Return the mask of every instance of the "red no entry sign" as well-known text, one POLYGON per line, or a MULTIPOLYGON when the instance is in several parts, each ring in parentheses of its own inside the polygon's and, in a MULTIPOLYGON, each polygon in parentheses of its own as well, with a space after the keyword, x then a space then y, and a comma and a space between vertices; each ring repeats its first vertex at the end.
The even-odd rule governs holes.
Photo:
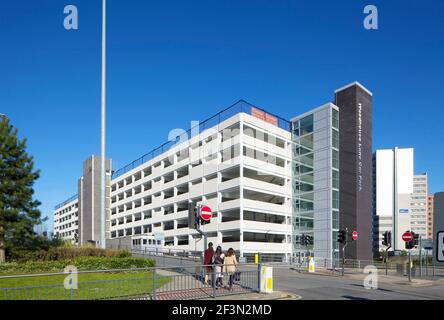
POLYGON ((402 240, 406 242, 409 242, 413 240, 413 234, 410 232, 405 232, 402 236, 402 240))
POLYGON ((205 221, 210 221, 212 216, 212 211, 210 207, 206 206, 202 206, 201 211, 200 209, 200 214, 201 218, 205 221))
POLYGON ((357 231, 353 231, 352 235, 352 239, 355 241, 357 240, 358 236, 358 232, 357 231))

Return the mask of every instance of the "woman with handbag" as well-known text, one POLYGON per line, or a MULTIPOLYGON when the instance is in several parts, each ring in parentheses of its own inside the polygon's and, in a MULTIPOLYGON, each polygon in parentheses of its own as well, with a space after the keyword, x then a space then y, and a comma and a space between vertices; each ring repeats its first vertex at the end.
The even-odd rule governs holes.
POLYGON ((237 261, 235 252, 233 248, 230 248, 227 253, 224 260, 224 272, 228 274, 229 280, 229 289, 231 292, 235 274, 236 273, 236 269, 237 261))
POLYGON ((223 280, 222 282, 223 277, 222 270, 225 256, 222 250, 221 246, 218 246, 214 254, 213 259, 213 264, 215 273, 216 281, 215 279, 216 290, 218 286, 222 287, 223 285, 223 280))

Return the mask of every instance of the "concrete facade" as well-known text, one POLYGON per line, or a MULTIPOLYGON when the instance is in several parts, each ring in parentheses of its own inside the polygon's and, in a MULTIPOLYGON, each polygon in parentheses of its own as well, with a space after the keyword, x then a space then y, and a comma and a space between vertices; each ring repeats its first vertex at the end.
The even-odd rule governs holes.
MULTIPOLYGON (((81 244, 91 243, 95 243, 100 240, 100 168, 101 164, 100 157, 92 155, 92 156, 85 160, 83 164, 83 175, 78 182, 78 195, 79 217, 79 240, 81 244)), ((109 226, 110 203, 110 184, 111 166, 112 168, 111 160, 107 160, 107 165, 106 208, 106 225, 109 226)), ((107 229, 107 235, 109 238, 109 227, 107 229)))
POLYGON ((411 231, 412 231, 420 235, 422 239, 428 239, 427 226, 427 218, 428 196, 428 186, 427 173, 422 174, 414 176, 413 185, 413 192, 411 198, 410 210, 411 224, 411 231))
POLYGON ((74 244, 78 244, 78 224, 79 218, 78 199, 77 194, 55 207, 54 216, 53 233, 55 237, 66 240, 74 244))
POLYGON ((427 200, 427 238, 429 239, 433 239, 433 227, 434 207, 434 196, 432 195, 428 195, 427 200))

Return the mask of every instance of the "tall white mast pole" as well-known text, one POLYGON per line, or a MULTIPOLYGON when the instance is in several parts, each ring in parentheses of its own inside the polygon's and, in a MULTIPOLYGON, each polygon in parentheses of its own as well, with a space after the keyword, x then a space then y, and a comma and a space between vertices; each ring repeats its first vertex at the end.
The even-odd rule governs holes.
POLYGON ((106 0, 102 0, 102 61, 101 106, 101 174, 101 178, 100 209, 100 247, 104 248, 106 247, 105 240, 105 232, 106 228, 105 224, 106 218, 106 0))

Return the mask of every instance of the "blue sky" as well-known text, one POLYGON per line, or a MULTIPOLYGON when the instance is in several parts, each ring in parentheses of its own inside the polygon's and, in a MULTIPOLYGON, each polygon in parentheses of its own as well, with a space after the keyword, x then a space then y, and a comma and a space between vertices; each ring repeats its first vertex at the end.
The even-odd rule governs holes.
MULTIPOLYGON (((415 172, 428 172, 431 192, 444 191, 444 176, 442 168, 444 132, 442 127, 444 112, 444 1, 345 1, 264 1, 260 0, 232 1, 157 1, 113 0, 108 2, 108 153, 113 159, 115 169, 119 168, 167 140, 168 132, 174 128, 189 128, 191 120, 203 120, 241 98, 284 117, 289 118, 332 100, 334 89, 357 80, 374 92, 374 148, 415 147, 415 172), (368 31, 363 28, 363 8, 368 4, 377 5, 379 12, 379 31, 368 31)), ((35 158, 36 167, 41 170, 41 177, 36 184, 36 196, 42 203, 42 214, 52 217, 53 206, 77 192, 76 180, 81 175, 83 159, 100 152, 100 66, 101 0, 48 0, 42 1, 28 0, 24 1, 1 1, 0 6, 0 113, 5 113, 19 129, 20 136, 28 138, 29 151, 35 158), (79 31, 68 31, 63 28, 64 5, 75 4, 79 11, 79 31)))

